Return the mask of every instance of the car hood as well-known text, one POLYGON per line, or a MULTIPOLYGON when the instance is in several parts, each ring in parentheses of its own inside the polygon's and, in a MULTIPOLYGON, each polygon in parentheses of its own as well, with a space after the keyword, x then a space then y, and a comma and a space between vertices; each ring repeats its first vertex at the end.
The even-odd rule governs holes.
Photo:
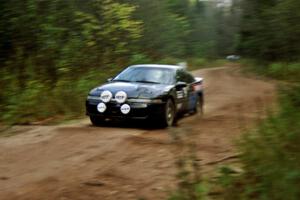
POLYGON ((158 84, 154 84, 130 82, 129 83, 125 82, 112 82, 100 86, 91 90, 90 94, 88 95, 96 96, 100 96, 101 92, 105 91, 106 90, 110 91, 113 95, 113 96, 119 91, 123 91, 127 93, 128 98, 153 98, 158 97, 168 91, 171 87, 170 85, 158 84))

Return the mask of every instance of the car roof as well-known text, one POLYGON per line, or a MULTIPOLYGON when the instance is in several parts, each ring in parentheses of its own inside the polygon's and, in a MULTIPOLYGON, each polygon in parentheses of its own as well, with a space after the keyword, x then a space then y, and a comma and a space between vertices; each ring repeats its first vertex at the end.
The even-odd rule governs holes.
POLYGON ((140 64, 136 65, 132 65, 128 67, 142 67, 157 68, 175 69, 174 70, 180 69, 184 69, 182 66, 174 65, 156 64, 140 64))

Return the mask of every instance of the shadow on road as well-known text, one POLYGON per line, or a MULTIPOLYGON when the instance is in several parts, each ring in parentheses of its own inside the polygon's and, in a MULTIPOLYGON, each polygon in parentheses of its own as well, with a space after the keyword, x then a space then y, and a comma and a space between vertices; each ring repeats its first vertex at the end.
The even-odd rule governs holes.
POLYGON ((132 129, 151 130, 156 130, 165 129, 158 124, 156 124, 153 122, 145 120, 109 120, 104 122, 99 126, 95 126, 91 124, 88 125, 91 127, 96 127, 115 128, 124 128, 132 129))

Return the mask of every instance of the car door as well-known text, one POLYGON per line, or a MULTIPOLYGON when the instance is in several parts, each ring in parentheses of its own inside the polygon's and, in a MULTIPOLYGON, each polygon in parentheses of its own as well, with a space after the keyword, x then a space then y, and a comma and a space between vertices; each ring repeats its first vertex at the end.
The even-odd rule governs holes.
POLYGON ((185 75, 185 79, 188 85, 187 94, 187 98, 188 100, 186 109, 188 110, 186 111, 190 111, 194 109, 197 103, 198 98, 198 94, 196 90, 194 90, 193 85, 195 83, 195 79, 189 72, 185 71, 184 73, 185 75))
POLYGON ((181 69, 179 70, 177 70, 176 77, 176 82, 183 82, 187 84, 187 86, 185 87, 176 88, 177 108, 177 110, 180 112, 186 111, 188 108, 188 94, 190 85, 187 81, 187 77, 185 71, 181 69))

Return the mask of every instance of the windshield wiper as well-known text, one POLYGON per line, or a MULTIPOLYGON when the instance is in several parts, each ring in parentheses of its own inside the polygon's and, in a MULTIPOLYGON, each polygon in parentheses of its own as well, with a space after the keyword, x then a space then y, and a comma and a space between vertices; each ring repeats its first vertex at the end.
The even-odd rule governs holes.
POLYGON ((149 81, 143 80, 139 80, 134 82, 144 83, 148 83, 157 84, 161 84, 159 82, 149 81))
POLYGON ((130 80, 120 79, 113 79, 115 80, 111 80, 113 81, 126 82, 132 82, 130 80))

